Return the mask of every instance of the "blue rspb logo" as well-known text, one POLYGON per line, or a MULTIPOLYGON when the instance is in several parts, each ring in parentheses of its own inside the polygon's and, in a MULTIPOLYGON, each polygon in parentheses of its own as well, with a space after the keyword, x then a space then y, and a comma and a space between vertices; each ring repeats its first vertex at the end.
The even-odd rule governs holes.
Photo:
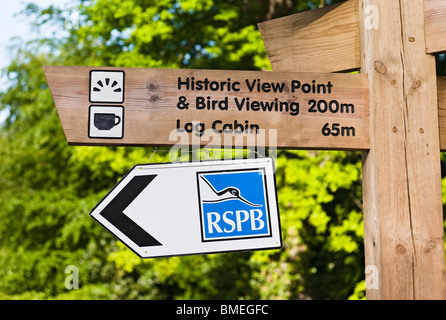
POLYGON ((216 172, 198 172, 197 176, 200 211, 202 242, 211 241, 255 238, 271 236, 269 209, 266 191, 266 182, 263 169, 252 169, 250 170, 224 171, 216 172))

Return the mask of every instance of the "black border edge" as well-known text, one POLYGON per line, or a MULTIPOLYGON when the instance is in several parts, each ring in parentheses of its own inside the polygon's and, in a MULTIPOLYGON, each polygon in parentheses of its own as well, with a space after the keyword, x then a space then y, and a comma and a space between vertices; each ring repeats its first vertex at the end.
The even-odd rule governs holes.
POLYGON ((91 69, 89 72, 89 102, 92 103, 113 103, 120 104, 124 103, 125 99, 125 71, 123 70, 117 70, 97 69, 91 69), (123 73, 123 86, 122 91, 123 89, 122 101, 118 102, 98 101, 92 101, 91 98, 91 73, 93 72, 119 72, 123 73))
POLYGON ((267 209, 268 207, 267 215, 269 226, 269 235, 252 236, 236 238, 223 239, 219 239, 205 240, 203 236, 203 222, 201 218, 202 216, 200 201, 200 194, 198 194, 199 202, 200 218, 201 228, 202 239, 201 237, 202 242, 228 241, 235 240, 255 239, 260 238, 267 238, 273 236, 272 230, 271 217, 271 210, 267 193, 268 187, 266 179, 266 172, 265 168, 260 168, 256 167, 258 168, 240 169, 224 170, 220 170, 196 172, 197 178, 197 189, 200 190, 198 176, 199 174, 208 173, 234 172, 241 171, 262 171, 264 178, 263 177, 264 189, 265 194, 267 209))
MULTIPOLYGON (((218 254, 227 253, 246 252, 250 252, 268 250, 279 250, 283 248, 282 231, 281 233, 280 215, 278 203, 277 192, 275 177, 275 168, 274 161, 272 157, 265 157, 263 158, 254 158, 257 159, 270 159, 272 164, 276 200, 277 206, 277 210, 280 241, 280 245, 278 246, 260 248, 250 249, 238 249, 222 251, 211 252, 193 253, 182 254, 166 255, 152 256, 150 257, 142 256, 137 252, 127 245, 127 241, 124 241, 113 232, 111 231, 93 216, 91 214, 123 181, 136 167, 169 164, 191 163, 194 162, 200 163, 203 162, 218 162, 216 161, 224 162, 224 160, 219 159, 200 161, 176 162, 156 163, 135 164, 112 188, 94 207, 90 210, 89 215, 109 232, 114 236, 139 257, 142 259, 149 259, 169 257, 177 257, 184 256, 201 255, 218 254)), ((233 161, 245 161, 250 159, 230 159, 233 161)))
POLYGON ((123 105, 90 105, 88 109, 88 138, 91 139, 108 139, 106 140, 113 139, 123 139, 124 137, 124 133, 125 129, 124 124, 125 126, 125 109, 123 105), (121 107, 122 109, 122 133, 121 137, 92 137, 90 134, 90 130, 91 112, 91 107, 121 107))

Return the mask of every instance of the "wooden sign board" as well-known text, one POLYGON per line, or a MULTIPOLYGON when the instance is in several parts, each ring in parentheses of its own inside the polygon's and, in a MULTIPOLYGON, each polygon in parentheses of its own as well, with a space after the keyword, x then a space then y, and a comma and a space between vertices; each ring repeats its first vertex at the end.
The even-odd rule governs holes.
MULTIPOLYGON (((361 65, 360 48, 360 33, 359 12, 363 10, 367 24, 373 22, 372 28, 379 28, 380 14, 377 6, 373 5, 367 7, 362 3, 360 9, 358 0, 349 0, 344 2, 267 21, 258 24, 267 52, 269 59, 274 70, 293 70, 319 72, 335 72, 360 69, 361 65)), ((425 35, 426 41, 426 53, 433 53, 446 52, 446 0, 424 0, 425 35)))
POLYGON ((424 0, 425 25, 426 47, 426 52, 431 53, 446 52, 446 39, 445 35, 446 31, 446 1, 442 0, 424 0))
POLYGON ((311 10, 263 22, 258 24, 269 59, 274 70, 293 70, 317 72, 334 72, 359 69, 361 60, 360 55, 359 11, 358 7, 359 1, 351 0, 339 4, 331 5, 319 9, 311 10))
POLYGON ((439 130, 440 148, 441 152, 446 150, 446 77, 437 77, 437 84, 438 106, 439 130))
POLYGON ((336 74, 211 70, 159 69, 96 67, 44 66, 44 71, 69 145, 127 145, 168 146, 180 144, 223 147, 273 146, 278 148, 365 150, 369 148, 369 121, 367 76, 358 74, 336 74))

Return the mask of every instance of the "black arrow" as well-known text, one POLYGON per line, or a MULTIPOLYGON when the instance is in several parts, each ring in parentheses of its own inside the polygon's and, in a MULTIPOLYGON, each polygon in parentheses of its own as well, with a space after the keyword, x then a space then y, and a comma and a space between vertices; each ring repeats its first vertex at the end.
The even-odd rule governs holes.
POLYGON ((143 229, 123 213, 123 212, 132 202, 150 183, 157 175, 147 175, 145 176, 135 176, 119 193, 100 213, 107 220, 136 244, 141 247, 153 246, 163 245, 143 229))

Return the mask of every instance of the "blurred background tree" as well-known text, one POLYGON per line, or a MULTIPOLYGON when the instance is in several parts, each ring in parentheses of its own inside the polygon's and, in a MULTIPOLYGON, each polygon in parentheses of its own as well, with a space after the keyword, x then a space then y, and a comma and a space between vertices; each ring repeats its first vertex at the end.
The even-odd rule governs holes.
MULTIPOLYGON (((133 165, 146 162, 151 153, 151 148, 109 147, 73 147, 67 145, 56 111, 42 71, 42 65, 75 65, 136 67, 271 70, 257 24, 263 21, 335 3, 340 1, 257 0, 78 0, 67 7, 42 8, 32 3, 26 5, 23 14, 27 15, 37 31, 50 25, 58 32, 53 37, 36 39, 13 47, 15 59, 4 72, 9 80, 8 88, 0 94, 0 109, 8 114, 0 132, 0 299, 358 299, 365 298, 361 174, 360 152, 279 151, 276 173, 284 248, 278 251, 263 251, 141 260, 88 215, 96 204, 133 165), (65 267, 75 265, 79 271, 79 289, 68 290, 65 286, 65 267)), ((439 56, 438 73, 446 73, 444 56, 439 56)), ((156 154, 150 162, 167 162, 167 157, 156 154)))

